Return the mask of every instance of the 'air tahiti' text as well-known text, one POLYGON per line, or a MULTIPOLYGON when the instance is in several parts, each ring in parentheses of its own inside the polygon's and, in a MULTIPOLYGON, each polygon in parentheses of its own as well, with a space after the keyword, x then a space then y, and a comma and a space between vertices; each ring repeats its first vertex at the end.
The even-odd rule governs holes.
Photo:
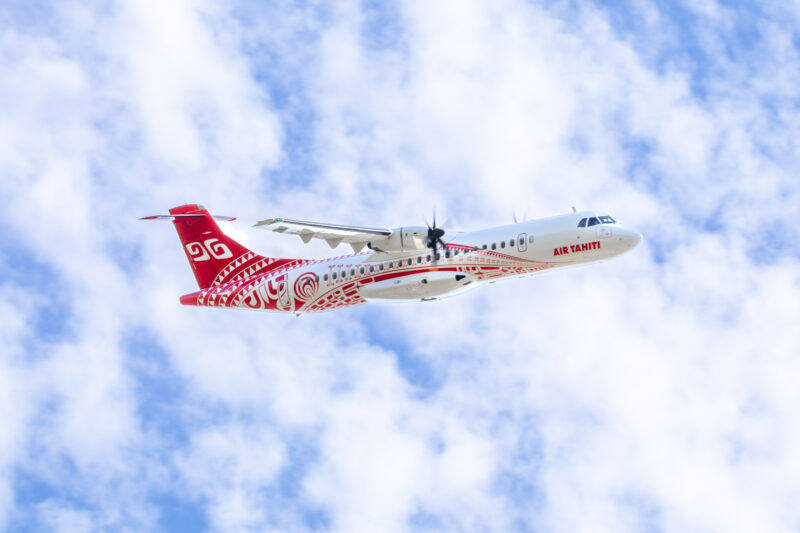
POLYGON ((581 252, 591 250, 600 249, 600 241, 596 241, 592 242, 584 243, 580 244, 558 247, 554 248, 553 256, 557 256, 572 253, 581 252))

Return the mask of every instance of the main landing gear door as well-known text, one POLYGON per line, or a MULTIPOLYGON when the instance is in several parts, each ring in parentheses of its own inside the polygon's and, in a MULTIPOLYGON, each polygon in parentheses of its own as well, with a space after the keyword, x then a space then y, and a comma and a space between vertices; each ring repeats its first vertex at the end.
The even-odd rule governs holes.
POLYGON ((519 252, 525 252, 527 249, 527 235, 526 233, 522 233, 518 235, 517 244, 517 245, 519 252))

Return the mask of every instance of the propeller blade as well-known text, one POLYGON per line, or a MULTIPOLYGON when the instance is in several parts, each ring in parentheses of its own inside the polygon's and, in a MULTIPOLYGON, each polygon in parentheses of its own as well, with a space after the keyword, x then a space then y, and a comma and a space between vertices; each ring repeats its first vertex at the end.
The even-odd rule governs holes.
POLYGON ((426 217, 425 220, 427 227, 427 235, 424 242, 426 246, 432 250, 433 261, 435 262, 439 260, 440 255, 438 251, 438 246, 441 246, 444 250, 449 250, 447 243, 441 238, 446 234, 445 230, 437 227, 436 222, 436 210, 434 207, 433 212, 432 225, 428 221, 426 217))

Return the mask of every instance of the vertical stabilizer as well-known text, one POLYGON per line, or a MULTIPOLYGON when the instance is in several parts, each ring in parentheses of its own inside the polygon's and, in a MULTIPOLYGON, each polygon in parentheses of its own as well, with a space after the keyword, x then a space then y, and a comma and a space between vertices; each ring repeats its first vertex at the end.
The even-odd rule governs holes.
POLYGON ((169 210, 185 252, 200 288, 205 289, 220 283, 228 278, 225 274, 230 273, 247 263, 262 262, 265 258, 256 254, 223 233, 210 213, 202 206, 195 204, 187 204, 169 210))
POLYGON ((156 215, 144 217, 141 220, 171 220, 177 231, 187 257, 201 291, 182 297, 181 302, 188 305, 207 305, 198 303, 198 295, 210 289, 232 283, 237 289, 243 281, 272 272, 273 270, 307 262, 301 259, 272 258, 259 255, 232 239, 221 231, 215 220, 235 220, 230 217, 212 216, 203 206, 196 204, 186 204, 169 210, 170 215, 156 215))

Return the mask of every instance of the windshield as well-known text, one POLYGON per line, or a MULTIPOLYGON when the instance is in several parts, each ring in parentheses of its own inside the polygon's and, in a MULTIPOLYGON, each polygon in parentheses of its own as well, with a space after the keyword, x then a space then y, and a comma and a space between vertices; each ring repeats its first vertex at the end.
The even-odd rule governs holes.
POLYGON ((578 227, 584 227, 596 225, 601 224, 614 224, 617 222, 611 216, 605 215, 603 216, 596 217, 582 218, 578 223, 578 227))

